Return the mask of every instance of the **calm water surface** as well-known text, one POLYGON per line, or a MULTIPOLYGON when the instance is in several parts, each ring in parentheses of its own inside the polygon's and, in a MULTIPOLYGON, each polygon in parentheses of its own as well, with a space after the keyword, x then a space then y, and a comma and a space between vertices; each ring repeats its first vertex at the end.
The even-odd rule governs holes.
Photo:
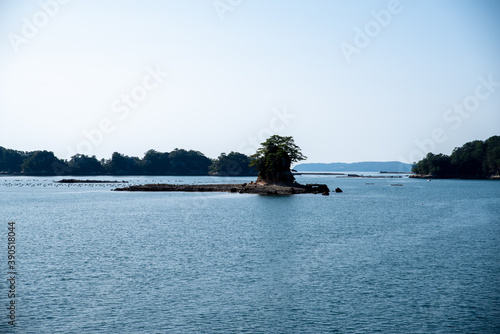
MULTIPOLYGON (((370 333, 500 333, 500 182, 486 181, 387 179, 351 179, 328 176, 299 176, 300 183, 326 183, 332 188, 341 187, 344 193, 329 196, 303 195, 277 197, 245 194, 205 193, 142 193, 112 192, 113 185, 54 186, 52 178, 0 177, 0 250, 2 283, 0 287, 0 332, 31 333, 370 333), (17 278, 16 285, 16 328, 7 325, 7 250, 7 224, 16 221, 17 278)), ((214 182, 248 182, 254 178, 229 179, 204 177, 159 177, 153 178, 126 178, 133 183, 158 182, 197 183, 214 182)))

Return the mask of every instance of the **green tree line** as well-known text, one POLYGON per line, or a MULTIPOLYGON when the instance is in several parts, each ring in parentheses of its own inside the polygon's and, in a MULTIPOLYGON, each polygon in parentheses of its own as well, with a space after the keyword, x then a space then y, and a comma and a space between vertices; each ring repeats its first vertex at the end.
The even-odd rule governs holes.
POLYGON ((176 149, 170 152, 159 152, 152 149, 146 152, 143 158, 129 156, 116 152, 112 154, 111 158, 98 160, 95 156, 89 156, 77 153, 68 160, 59 159, 50 151, 42 151, 24 152, 0 147, 0 173, 7 174, 42 176, 67 175, 208 175, 231 176, 244 176, 257 175, 257 171, 250 166, 250 157, 238 152, 232 152, 228 154, 223 153, 216 159, 210 159, 200 152, 192 150, 176 149))
POLYGON ((417 174, 438 178, 489 178, 500 175, 500 136, 493 136, 484 141, 477 140, 467 143, 460 147, 455 148, 450 156, 443 154, 438 154, 428 153, 426 157, 413 165, 412 171, 417 174))

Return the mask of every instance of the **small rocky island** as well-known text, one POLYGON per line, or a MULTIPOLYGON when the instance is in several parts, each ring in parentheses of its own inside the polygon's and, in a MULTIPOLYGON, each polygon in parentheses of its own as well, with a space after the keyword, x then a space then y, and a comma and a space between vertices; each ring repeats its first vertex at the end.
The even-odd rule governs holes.
POLYGON ((312 193, 316 194, 320 193, 324 195, 329 195, 329 188, 323 184, 311 184, 303 185, 297 184, 290 186, 267 184, 266 185, 250 182, 251 183, 235 184, 217 184, 195 185, 156 184, 135 185, 123 188, 116 188, 115 191, 167 191, 186 192, 218 192, 241 193, 268 195, 286 195, 312 193))
POLYGON ((159 191, 202 192, 218 192, 241 193, 269 195, 280 195, 303 194, 309 193, 318 194, 329 195, 330 191, 327 185, 323 184, 308 184, 304 185, 297 183, 291 171, 291 163, 306 159, 302 154, 299 147, 295 144, 292 137, 283 137, 275 135, 267 139, 252 157, 252 161, 251 166, 254 166, 259 172, 257 180, 254 182, 239 184, 218 184, 196 185, 155 184, 137 185, 115 189, 115 191, 159 191))

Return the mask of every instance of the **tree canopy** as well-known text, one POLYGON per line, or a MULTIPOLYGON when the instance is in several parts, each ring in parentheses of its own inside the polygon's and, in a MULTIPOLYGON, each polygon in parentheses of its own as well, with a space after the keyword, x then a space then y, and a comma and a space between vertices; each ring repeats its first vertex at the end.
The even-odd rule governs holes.
POLYGON ((257 161, 263 158, 264 156, 272 151, 275 151, 280 149, 284 151, 288 156, 291 162, 297 162, 308 158, 302 154, 301 150, 294 142, 293 137, 289 136, 284 137, 277 135, 273 135, 260 145, 262 145, 252 157, 253 161, 257 161))
POLYGON ((212 175, 225 176, 252 176, 257 175, 256 168, 250 167, 251 159, 247 155, 233 151, 228 154, 222 153, 212 164, 210 168, 210 172, 212 175))
POLYGON ((417 174, 440 178, 488 178, 496 175, 500 175, 500 136, 494 136, 484 141, 478 140, 466 143, 463 146, 455 148, 450 156, 442 154, 438 154, 428 153, 425 158, 416 163, 411 170, 417 174))
POLYGON ((20 173, 22 168, 21 166, 23 162, 26 157, 26 153, 9 149, 6 149, 0 146, 0 171, 7 173, 20 173))
POLYGON ((75 154, 68 163, 68 168, 72 170, 72 174, 77 175, 97 175, 103 172, 104 169, 102 165, 95 156, 90 157, 85 155, 79 154, 75 154))
POLYGON ((170 158, 169 153, 165 152, 166 153, 160 152, 152 149, 147 151, 144 156, 142 160, 142 169, 146 174, 151 175, 164 175, 169 173, 171 165, 170 162, 170 158))
POLYGON ((30 155, 25 159, 21 165, 22 173, 28 175, 36 175, 45 176, 56 175, 54 167, 56 165, 64 163, 54 156, 53 152, 45 151, 37 151, 30 155))
POLYGON ((187 151, 183 149, 176 149, 169 154, 171 167, 170 173, 176 175, 207 175, 208 173, 209 167, 212 163, 212 161, 200 152, 192 150, 187 151))
POLYGON ((176 149, 171 152, 160 152, 152 149, 147 151, 142 158, 125 155, 115 151, 109 159, 98 160, 95 156, 89 156, 77 153, 68 160, 57 159, 53 152, 47 151, 22 152, 0 147, 0 173, 9 174, 32 175, 42 175, 46 176, 55 175, 210 175, 219 175, 242 176, 256 175, 255 169, 249 167, 250 157, 234 151, 227 155, 223 153, 217 159, 211 160, 199 151, 180 149, 176 149))
POLYGON ((258 177, 257 182, 283 184, 293 184, 295 181, 290 169, 292 163, 307 159, 301 152, 301 150, 294 142, 292 136, 284 137, 276 135, 273 135, 260 145, 262 145, 252 157, 251 166, 255 167, 258 171, 258 177))

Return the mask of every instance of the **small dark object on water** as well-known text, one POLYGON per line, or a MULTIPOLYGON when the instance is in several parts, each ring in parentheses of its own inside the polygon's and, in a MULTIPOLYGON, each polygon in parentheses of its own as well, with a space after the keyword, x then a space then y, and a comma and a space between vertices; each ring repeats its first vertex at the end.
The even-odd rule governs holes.
POLYGON ((59 183, 128 183, 128 181, 122 180, 124 181, 106 180, 86 180, 68 179, 62 179, 64 180, 56 181, 54 182, 59 183))
POLYGON ((343 192, 342 189, 341 190, 338 186, 335 190, 336 193, 342 193, 343 192))

